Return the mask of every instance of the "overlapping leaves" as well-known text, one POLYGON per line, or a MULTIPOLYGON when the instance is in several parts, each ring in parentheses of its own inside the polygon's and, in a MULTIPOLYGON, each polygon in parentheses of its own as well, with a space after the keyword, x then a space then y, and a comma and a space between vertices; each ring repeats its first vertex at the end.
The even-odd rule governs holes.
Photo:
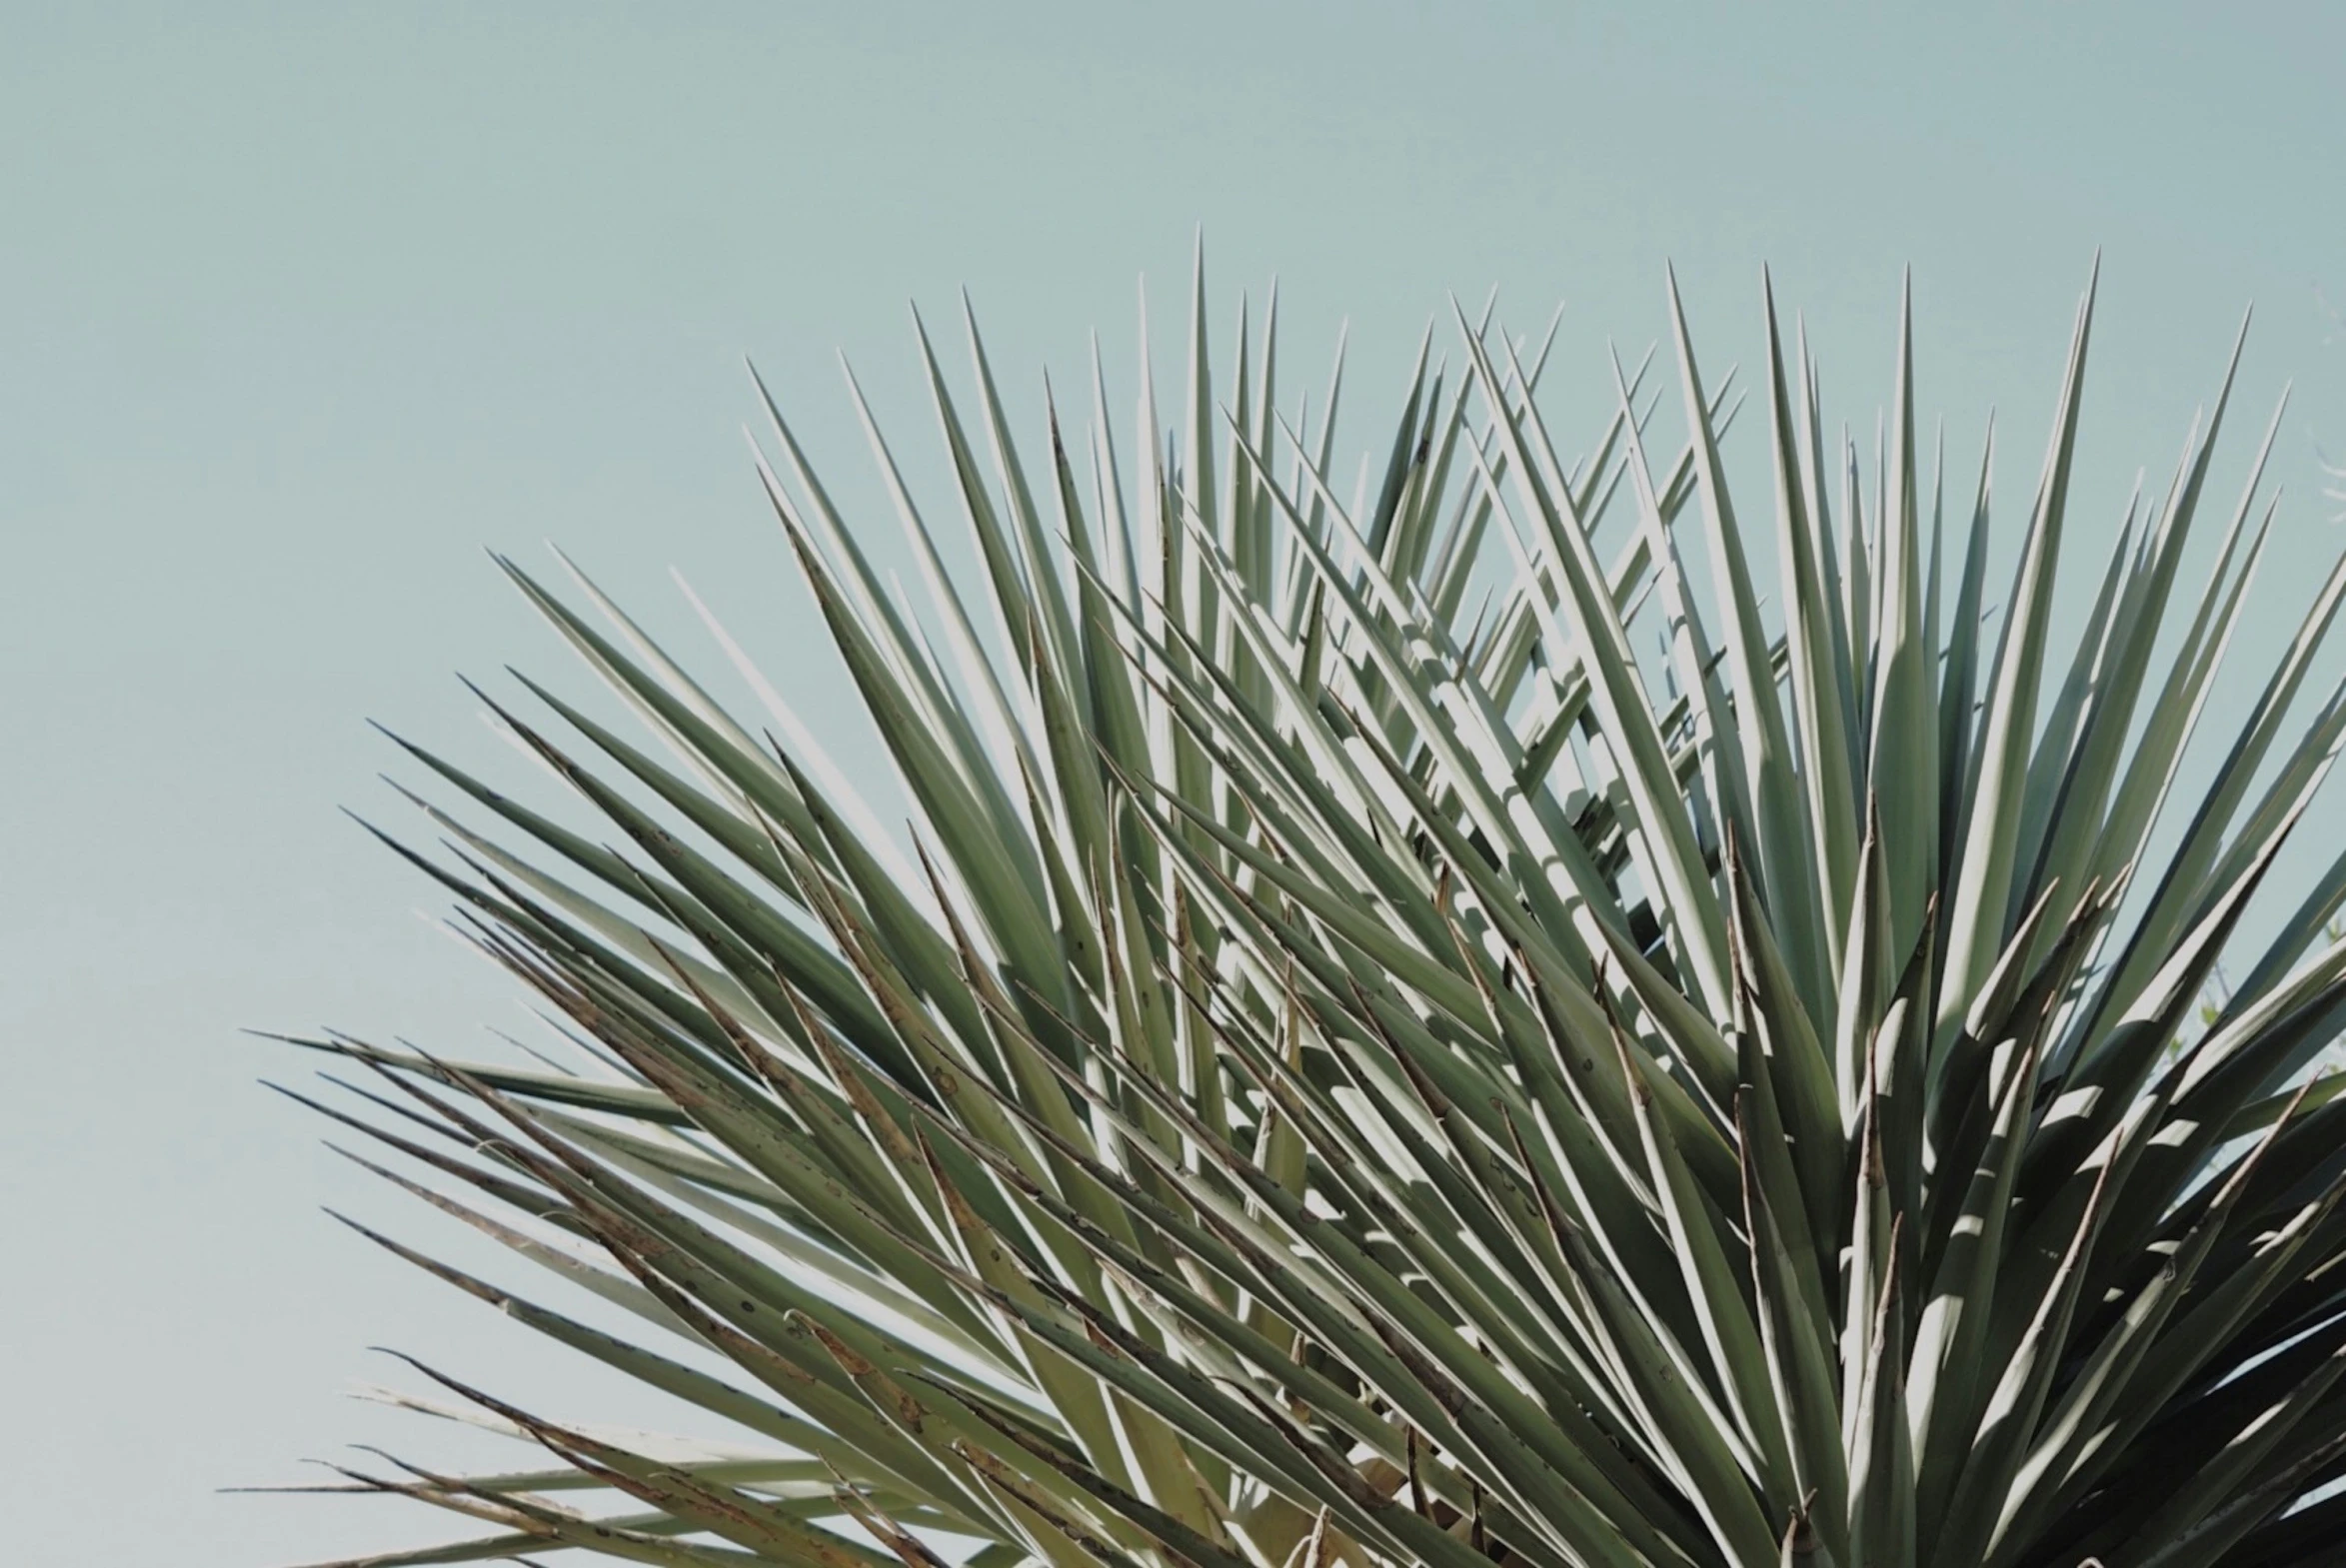
POLYGON ((364 1233, 543 1334, 700 1411, 704 1436, 653 1442, 522 1410, 437 1370, 437 1405, 537 1449, 527 1468, 463 1476, 397 1460, 346 1477, 487 1523, 474 1543, 368 1559, 383 1567, 581 1550, 652 1564, 1001 1565, 1316 1568, 1331 1562, 1683 1568, 2288 1564, 2346 1530, 2346 1101, 2308 1075, 2346 1010, 2346 948, 2330 939, 2346 856, 2248 953, 2232 938, 2346 738, 2346 694, 2305 692, 2346 580, 2334 573, 2261 690, 2219 671, 2273 523, 2258 452, 2230 506, 2211 475, 2232 369, 2163 496, 2130 505, 2082 629, 2055 624, 2055 579, 2091 502, 2071 496, 2092 299, 2084 300, 2008 595, 1989 602, 1990 463, 1952 496, 1921 444, 1907 340, 1872 473, 1826 432, 1814 369, 1768 302, 1754 445, 1773 494, 1731 500, 1720 444, 1743 401, 1699 373, 1673 290, 1664 371, 1615 372, 1616 413, 1570 458, 1534 397, 1547 354, 1460 315, 1448 364, 1421 350, 1397 420, 1348 498, 1332 479, 1337 397, 1287 399, 1272 313, 1212 376, 1200 282, 1177 410, 1161 420, 1145 355, 1135 440, 1121 446, 1097 365, 1088 410, 1021 446, 973 323, 962 383, 919 341, 954 487, 926 512, 864 416, 926 604, 899 595, 769 399, 758 468, 774 513, 914 812, 898 837, 753 669, 778 728, 730 714, 582 577, 567 599, 508 561, 513 581, 653 738, 621 736, 545 687, 483 701, 603 825, 583 833, 414 745, 443 852, 407 852, 458 899, 462 930, 533 989, 585 1068, 464 1062, 332 1035, 344 1097, 303 1096, 377 1146, 352 1155, 559 1278, 554 1305, 364 1233), (2204 795, 2170 798, 2204 718, 2215 765, 2204 795), (976 569, 958 580, 933 529, 952 512, 976 569))

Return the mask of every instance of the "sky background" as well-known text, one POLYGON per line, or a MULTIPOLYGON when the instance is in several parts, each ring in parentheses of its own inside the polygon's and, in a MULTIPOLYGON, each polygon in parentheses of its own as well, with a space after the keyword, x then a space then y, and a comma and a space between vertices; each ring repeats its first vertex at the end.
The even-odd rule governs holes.
MULTIPOLYGON (((17 1563, 273 1564, 430 1538, 446 1526, 394 1503, 219 1495, 368 1439, 439 1457, 441 1437, 347 1399, 393 1342, 571 1415, 624 1407, 524 1334, 333 1225, 325 1202, 439 1241, 447 1231, 319 1146, 316 1120, 256 1085, 314 1065, 238 1030, 336 1025, 462 1051, 523 1017, 514 991, 417 917, 440 900, 337 811, 343 804, 406 825, 371 719, 513 775, 451 672, 582 676, 481 555, 559 541, 699 667, 721 664, 668 579, 679 567, 856 767, 869 766, 743 452, 750 354, 833 470, 864 473, 831 354, 844 347, 932 476, 905 303, 948 321, 967 285, 1015 405, 1031 414, 1045 362, 1079 385, 1088 332, 1101 330, 1120 412, 1131 399, 1136 277, 1147 274, 1170 342, 1198 225, 1218 302, 1279 277, 1288 362, 1314 381, 1349 317, 1355 438, 1391 415, 1416 336, 1454 290, 1530 330, 1567 303, 1550 384, 1572 430, 1602 410, 1608 338, 1631 357, 1663 329, 1663 265, 1675 261, 1707 368, 1753 362, 1760 263, 1809 319, 1831 413, 1868 432, 1890 374, 1900 269, 1914 267, 1921 407, 1967 476, 1989 406, 2001 409, 2006 529, 2033 481, 2075 299, 2097 246, 2105 256, 2070 565, 2091 571, 2139 465, 2161 487, 2247 304, 2258 307, 2218 493, 2226 503, 2282 383, 2296 380, 2272 470, 2289 493, 2239 670, 2270 654, 2346 536, 2325 518, 2315 444, 2346 454, 2346 345, 2316 290, 2346 300, 2346 12, 2334 6, 1985 6, 1946 16, 1852 8, 1671 7, 1667 14, 1537 5, 548 4, 33 5, 0 5, 0 1554, 17 1563)), ((2334 794, 2308 830, 2325 859, 2343 820, 2334 794)))

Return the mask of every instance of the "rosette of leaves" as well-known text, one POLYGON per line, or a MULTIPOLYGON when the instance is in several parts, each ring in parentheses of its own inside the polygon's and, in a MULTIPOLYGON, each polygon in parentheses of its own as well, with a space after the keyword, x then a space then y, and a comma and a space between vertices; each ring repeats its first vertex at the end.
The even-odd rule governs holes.
POLYGON ((2080 304, 2042 469, 2014 507, 1919 444, 1909 330, 1871 464, 1825 428, 1813 365, 1768 305, 1756 409, 1699 373, 1673 287, 1661 369, 1613 370, 1612 415, 1578 454, 1552 438, 1537 393, 1547 349, 1462 314, 1429 340, 1355 487, 1332 477, 1337 389, 1290 400, 1271 313, 1212 369, 1200 281, 1175 406, 1159 408, 1144 346, 1134 434, 1095 369, 1081 408, 1013 416, 972 325, 961 374, 919 337, 951 480, 917 500, 876 421, 864 423, 926 602, 898 593, 837 505, 771 398, 757 443, 764 493, 907 802, 867 798, 720 632, 767 713, 730 713, 582 576, 561 594, 507 561, 512 582, 643 726, 624 735, 527 677, 494 720, 578 796, 560 818, 411 744, 442 847, 406 852, 456 897, 460 929, 535 992, 575 1065, 459 1060, 340 1034, 301 1041, 345 1058, 312 1104, 374 1139, 352 1155, 554 1275, 482 1278, 369 1229, 391 1251, 696 1414, 689 1438, 628 1437, 429 1369, 416 1403, 508 1434, 536 1457, 495 1475, 372 1459, 340 1481, 483 1521, 472 1543, 368 1558, 381 1568, 582 1551, 648 1564, 1202 1567, 2033 1568, 2307 1564, 2346 1538, 2346 1162, 2341 1078, 2311 1076, 2346 1007, 2345 858, 2314 865, 2302 903, 2249 910, 2322 782, 2346 733, 2346 698, 2306 686, 2346 584, 2334 571, 2264 680, 2220 671, 2273 523, 2262 467, 2211 479, 2231 367, 2163 492, 2129 502, 2114 541, 2080 525, 2072 486, 2093 291, 2080 304), (2057 571, 2082 530, 2103 565, 2082 621, 2054 621, 2057 571), (1762 482, 1731 498, 1719 448, 1734 423, 1762 482), (2018 537, 2008 592, 1989 592, 1991 517, 2018 537))

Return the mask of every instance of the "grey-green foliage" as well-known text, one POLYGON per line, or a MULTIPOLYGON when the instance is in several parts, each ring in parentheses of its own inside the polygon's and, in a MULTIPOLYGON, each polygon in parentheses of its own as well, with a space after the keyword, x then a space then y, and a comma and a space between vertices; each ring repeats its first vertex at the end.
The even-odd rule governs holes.
POLYGON ((1096 365, 1085 415, 1006 409, 973 324, 964 374, 919 341, 954 487, 916 503, 875 423, 865 423, 929 602, 917 610, 885 581, 770 399, 759 470, 783 533, 916 814, 902 844, 795 724, 732 716, 582 577, 567 600, 507 561, 523 593, 652 736, 625 738, 536 684, 494 714, 607 823, 583 835, 413 745, 445 853, 412 857, 460 900, 460 929, 536 991, 586 1069, 455 1062, 344 1036, 305 1041, 367 1067, 317 1107, 389 1146, 384 1175, 556 1275, 562 1309, 365 1233, 541 1333, 699 1409, 702 1435, 652 1444, 523 1409, 433 1371, 471 1418, 543 1451, 497 1476, 394 1461, 347 1475, 486 1523, 476 1544, 367 1559, 383 1567, 580 1549, 647 1564, 921 1564, 973 1537, 981 1567, 1320 1568, 1327 1562, 1682 1568, 2289 1565, 2346 1530, 2346 1500, 2289 1508, 2346 1472, 2346 1099, 2306 1076, 2346 1008, 2345 858, 2254 952, 2231 938, 2346 737, 2341 691, 2300 702, 2346 580, 2334 573, 2266 682, 2219 670, 2272 524, 2257 456, 2232 503, 2211 474, 2232 368, 2170 482, 2108 545, 2071 489, 2093 295, 2082 301, 2042 471, 2020 508, 1941 478, 1923 443, 1907 327, 1874 470, 1828 433, 1813 366, 1765 301, 1767 355, 1742 433, 1773 487, 1730 500, 1719 443, 1742 404, 1699 373, 1673 288, 1662 372, 1616 373, 1617 410, 1579 458, 1550 436, 1522 341, 1461 315, 1425 349, 1353 495, 1330 477, 1337 392, 1291 397, 1270 311, 1213 373, 1200 280, 1177 404, 1164 422, 1146 369, 1129 444, 1096 365), (2062 555, 2108 553, 2082 629, 2053 616, 2062 555), (1988 583, 1990 511, 2019 538, 2009 591, 1988 583), (2171 797, 2203 718, 2213 772, 2198 799, 2171 797), (933 532, 955 513, 975 550, 958 582, 933 532), (2218 958, 2242 981, 2200 1012, 2218 958))

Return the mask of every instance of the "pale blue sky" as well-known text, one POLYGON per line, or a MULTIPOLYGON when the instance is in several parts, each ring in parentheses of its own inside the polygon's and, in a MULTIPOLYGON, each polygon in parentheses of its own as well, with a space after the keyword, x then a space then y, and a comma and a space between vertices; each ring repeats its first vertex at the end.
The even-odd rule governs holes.
MULTIPOLYGON (((13 1563, 270 1563, 421 1538, 440 1526, 382 1503, 214 1496, 367 1437, 430 1455, 438 1438, 342 1398, 392 1341, 581 1415, 604 1408, 563 1362, 319 1216, 326 1200, 437 1238, 444 1232, 316 1147, 318 1127, 253 1082, 306 1069, 235 1029, 334 1023, 461 1048, 520 1013, 509 990, 412 915, 432 894, 335 812, 345 802, 396 819, 372 716, 473 759, 499 758, 449 671, 573 673, 478 552, 556 539, 705 662, 665 571, 679 565, 780 673, 823 671, 742 452, 743 352, 760 360, 820 451, 855 460, 830 350, 850 349, 884 412, 926 434, 908 375, 907 299, 947 312, 966 283, 1023 399, 1045 359, 1073 374, 1091 327, 1129 364, 1136 274, 1171 311, 1198 223, 1223 297, 1278 273, 1294 364, 1321 366, 1339 316, 1353 319, 1357 408, 1379 407, 1427 316, 1494 283, 1524 327, 1569 300, 1553 384, 1566 409, 1595 406, 1608 335, 1635 352, 1659 329, 1663 262, 1675 259, 1710 364, 1751 357, 1759 263, 1810 313, 1830 398, 1862 426, 1887 375, 1899 268, 1915 266, 1922 401, 1968 466, 1988 403, 2004 410, 2006 493, 2030 484, 2073 301, 2096 245, 2107 257, 2081 480, 2084 518, 2106 528, 2138 464, 2162 481, 2247 302, 2260 310, 2244 372, 2245 428, 2296 378, 2275 469, 2290 490, 2251 661, 2346 535, 2322 521, 2313 443, 2346 452, 2346 355, 2314 292, 2346 298, 2346 11, 2328 5, 1971 7, 1963 15, 1679 6, 1665 15, 1513 5, 333 4, 34 5, 0 6, 0 1082, 11 1102, 0 1137, 0 1554, 13 1563)), ((819 727, 841 721, 819 678, 797 694, 819 727)))

